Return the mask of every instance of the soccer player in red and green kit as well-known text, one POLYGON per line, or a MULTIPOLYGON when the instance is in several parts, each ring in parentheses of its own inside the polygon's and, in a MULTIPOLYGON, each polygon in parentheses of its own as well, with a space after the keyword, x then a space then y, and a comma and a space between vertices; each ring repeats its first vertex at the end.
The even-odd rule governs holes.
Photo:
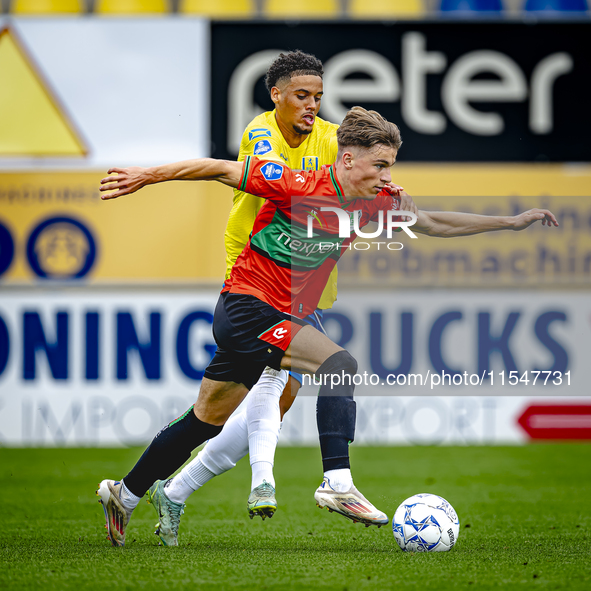
MULTIPOLYGON (((397 200, 385 188, 401 142, 398 128, 375 112, 356 107, 349 111, 337 133, 338 151, 335 165, 325 170, 296 172, 281 164, 252 158, 242 163, 209 159, 182 162, 152 169, 149 181, 138 181, 133 169, 114 169, 119 174, 103 180, 104 199, 114 198, 134 192, 146 184, 168 179, 189 180, 214 180, 266 198, 266 202, 257 216, 250 241, 236 262, 220 296, 214 316, 213 331, 218 349, 206 370, 197 401, 184 415, 161 430, 126 477, 120 482, 104 479, 98 491, 104 507, 112 543, 122 546, 133 506, 120 494, 124 486, 137 498, 141 497, 156 480, 166 478, 185 462, 194 448, 220 432, 224 423, 259 378, 265 367, 289 369, 293 367, 315 376, 321 384, 319 396, 353 396, 353 378, 358 364, 349 353, 300 319, 314 310, 330 272, 346 248, 334 247, 355 239, 339 237, 339 215, 325 211, 322 230, 315 226, 313 238, 307 238, 307 217, 320 208, 332 207, 358 216, 359 228, 397 209, 397 200), (333 389, 331 376, 339 376, 338 384, 333 389), (303 260, 307 253, 314 256, 314 261, 303 260), (314 248, 321 242, 330 246, 314 248)), ((516 216, 486 216, 448 212, 419 212, 413 231, 433 236, 450 237, 499 230, 522 230, 538 220, 545 224, 559 225, 552 213, 546 210, 533 209, 516 216)), ((346 494, 327 490, 335 504, 347 502, 346 494)), ((354 501, 363 504, 364 498, 360 494, 354 501)))

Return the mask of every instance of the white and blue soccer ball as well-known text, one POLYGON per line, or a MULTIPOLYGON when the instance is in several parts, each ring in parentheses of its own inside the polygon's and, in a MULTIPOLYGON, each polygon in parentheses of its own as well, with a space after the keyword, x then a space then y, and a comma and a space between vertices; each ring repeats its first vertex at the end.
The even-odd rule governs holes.
POLYGON ((394 537, 402 550, 420 552, 432 552, 449 551, 457 541, 460 525, 458 517, 453 507, 443 498, 434 494, 422 493, 413 496, 402 502, 395 513, 392 523, 394 537))

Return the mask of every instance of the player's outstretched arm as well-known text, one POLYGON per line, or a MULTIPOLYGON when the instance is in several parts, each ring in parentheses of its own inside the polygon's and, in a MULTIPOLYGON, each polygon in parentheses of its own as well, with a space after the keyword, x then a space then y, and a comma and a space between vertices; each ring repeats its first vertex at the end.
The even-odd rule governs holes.
POLYGON ((417 221, 412 227, 413 231, 431 236, 442 237, 451 237, 471 235, 486 232, 502 230, 521 231, 537 221, 541 221, 543 225, 558 226, 558 222, 553 213, 545 209, 532 209, 515 216, 492 216, 455 212, 428 212, 420 210, 417 221))
POLYGON ((118 168, 111 168, 108 172, 109 176, 102 179, 100 190, 104 194, 100 196, 104 200, 112 199, 133 193, 148 185, 173 180, 215 180, 235 188, 238 186, 242 172, 243 163, 239 162, 207 158, 202 158, 146 168, 140 167, 118 168))

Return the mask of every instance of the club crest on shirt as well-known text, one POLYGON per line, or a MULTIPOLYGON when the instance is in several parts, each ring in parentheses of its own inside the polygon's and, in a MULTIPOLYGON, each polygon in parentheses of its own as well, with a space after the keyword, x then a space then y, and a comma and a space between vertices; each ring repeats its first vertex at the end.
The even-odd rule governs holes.
POLYGON ((259 137, 271 137, 271 132, 269 129, 261 128, 255 128, 257 129, 253 129, 248 132, 249 137, 249 141, 250 141, 259 137))
POLYGON ((283 175, 284 167, 278 164, 271 162, 267 163, 269 164, 264 165, 261 169, 263 176, 268 180, 277 180, 281 179, 282 175, 283 175))
POLYGON ((308 156, 302 158, 302 170, 311 170, 315 171, 318 170, 318 162, 319 158, 316 156, 308 156))
POLYGON ((272 150, 272 146, 268 140, 260 140, 255 144, 254 149, 254 155, 261 155, 266 153, 272 150))

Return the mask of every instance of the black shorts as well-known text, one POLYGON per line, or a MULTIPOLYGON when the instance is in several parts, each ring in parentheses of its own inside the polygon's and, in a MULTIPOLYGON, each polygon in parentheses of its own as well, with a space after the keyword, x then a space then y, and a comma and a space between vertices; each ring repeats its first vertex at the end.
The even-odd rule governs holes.
POLYGON ((218 348, 204 375, 209 380, 241 383, 250 389, 257 383, 266 366, 276 369, 280 369, 280 363, 292 339, 306 323, 286 313, 281 312, 254 296, 225 292, 220 295, 214 314, 213 333, 218 348))

